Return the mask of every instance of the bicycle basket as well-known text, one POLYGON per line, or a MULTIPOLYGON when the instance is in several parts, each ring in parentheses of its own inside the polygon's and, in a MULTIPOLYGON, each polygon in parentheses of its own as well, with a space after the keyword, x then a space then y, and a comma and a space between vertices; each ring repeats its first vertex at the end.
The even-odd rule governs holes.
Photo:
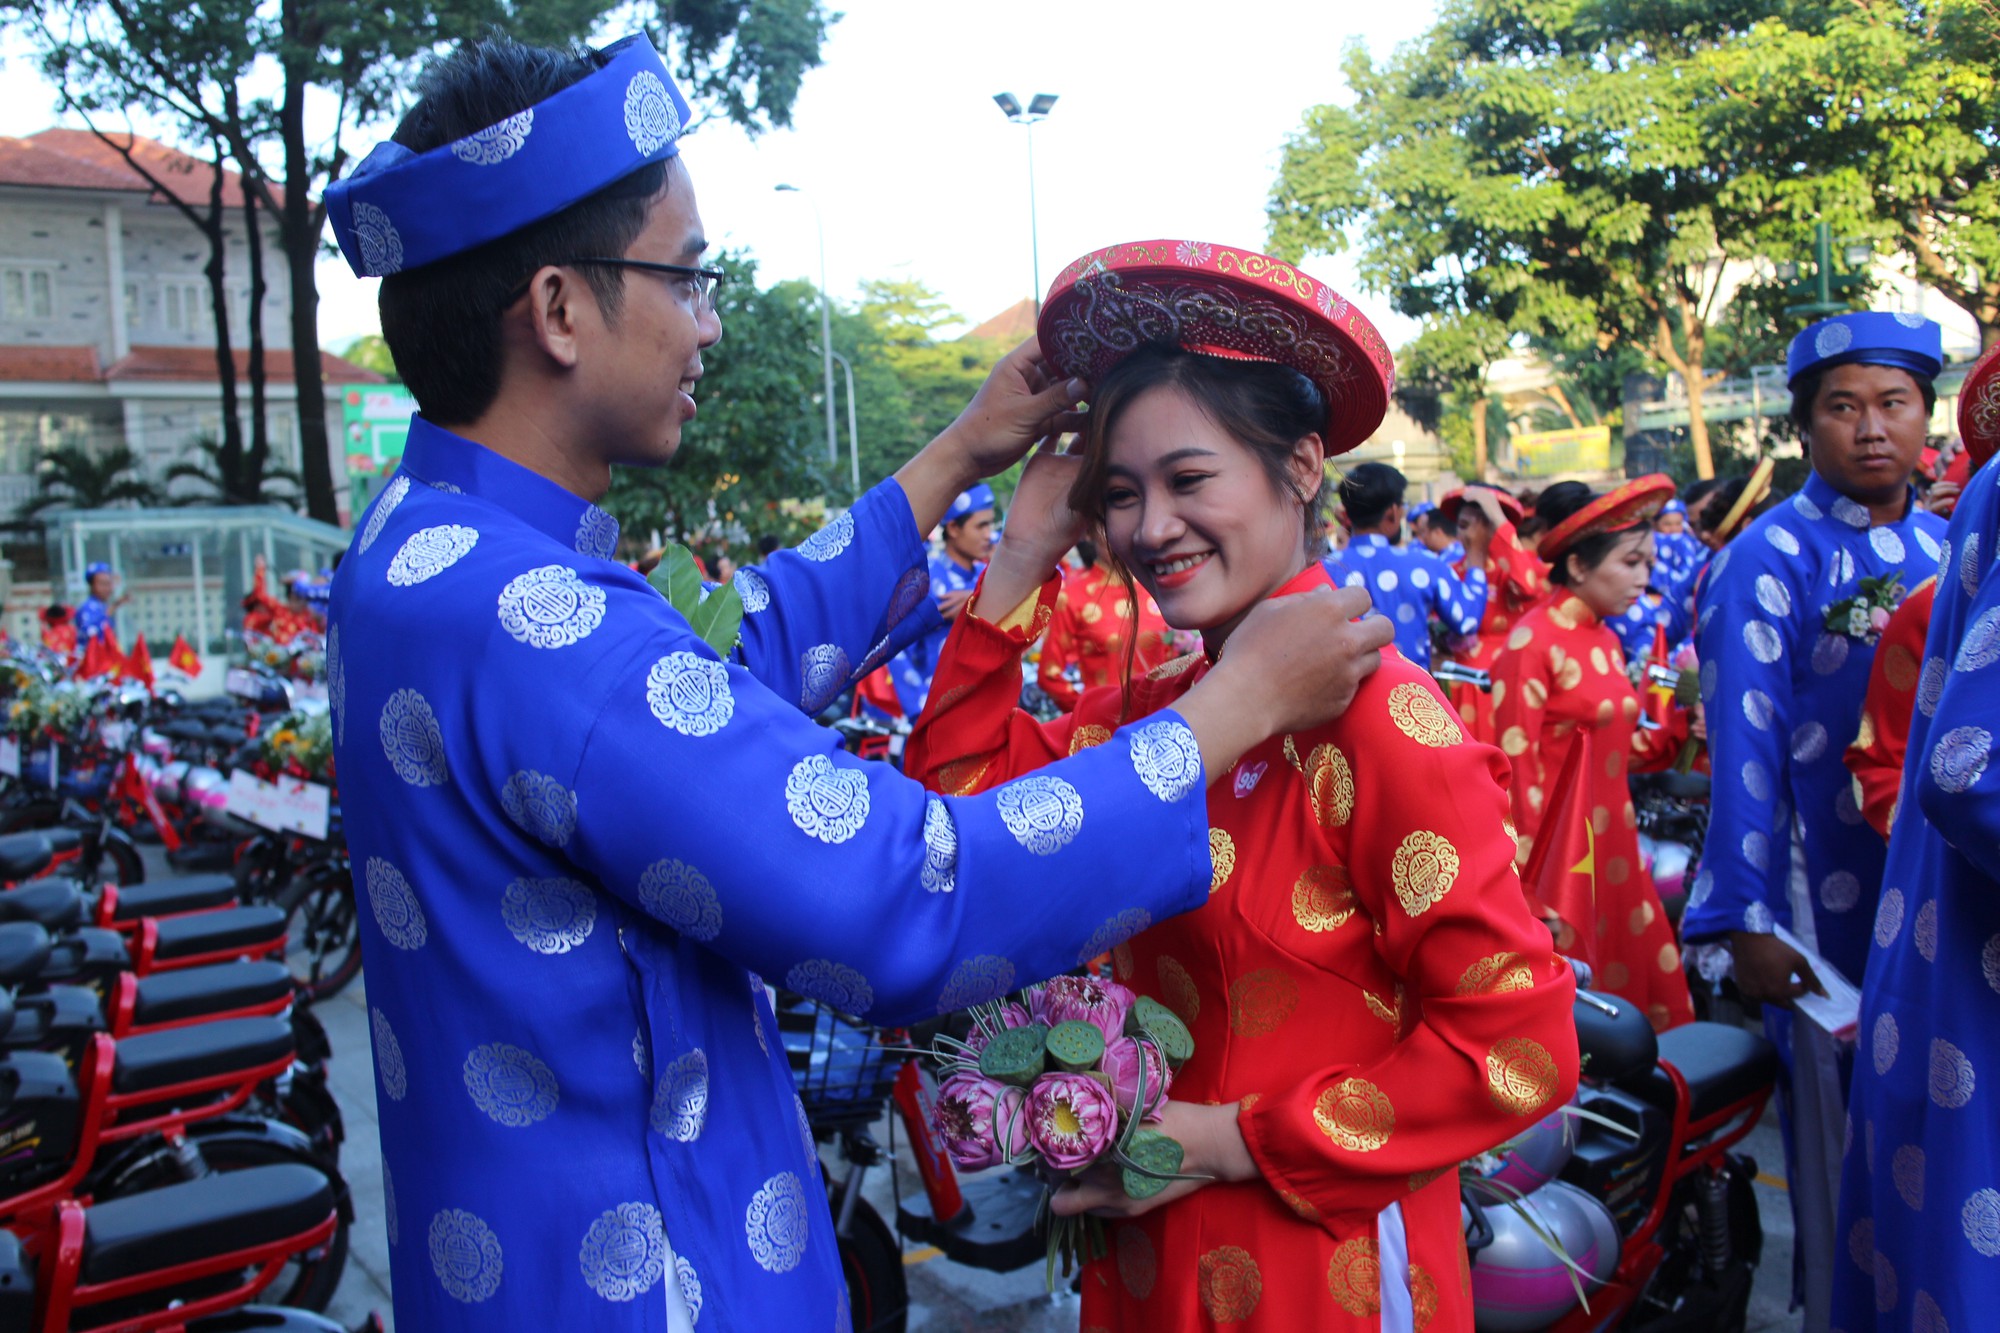
POLYGON ((900 1066, 900 1056, 878 1045, 876 1028, 839 1015, 822 1003, 780 993, 776 1017, 794 1083, 815 1133, 865 1127, 880 1118, 900 1066))

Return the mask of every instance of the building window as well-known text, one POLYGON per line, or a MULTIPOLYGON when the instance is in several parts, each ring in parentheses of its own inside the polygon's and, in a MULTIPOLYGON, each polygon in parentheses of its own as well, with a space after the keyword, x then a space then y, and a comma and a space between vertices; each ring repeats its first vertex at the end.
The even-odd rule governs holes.
POLYGON ((47 269, 17 268, 0 269, 0 314, 9 320, 48 319, 53 315, 53 275, 47 269))
POLYGON ((166 281, 162 283, 165 324, 169 331, 199 334, 207 332, 211 325, 206 285, 198 282, 166 281))
POLYGON ((140 321, 140 300, 138 283, 126 282, 123 291, 123 309, 125 322, 128 330, 136 329, 140 321))

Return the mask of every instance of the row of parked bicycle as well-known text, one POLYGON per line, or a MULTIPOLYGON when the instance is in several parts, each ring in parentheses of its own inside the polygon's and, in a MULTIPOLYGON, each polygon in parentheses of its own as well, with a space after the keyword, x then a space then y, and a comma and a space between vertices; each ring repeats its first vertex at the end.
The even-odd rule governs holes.
POLYGON ((324 828, 261 827, 243 812, 241 773, 268 787, 305 788, 308 776, 273 759, 272 729, 314 714, 277 676, 251 671, 232 681, 238 696, 192 704, 138 687, 61 681, 47 660, 12 662, 14 687, 88 691, 60 732, 40 727, 0 752, 12 774, 0 779, 0 1329, 53 1333, 68 1329, 346 1332, 324 1316, 346 1265, 353 1206, 338 1164, 345 1127, 326 1080, 329 1043, 309 1004, 339 991, 359 970, 351 878, 330 789, 324 828), (173 875, 148 879, 140 843, 161 843, 173 875))

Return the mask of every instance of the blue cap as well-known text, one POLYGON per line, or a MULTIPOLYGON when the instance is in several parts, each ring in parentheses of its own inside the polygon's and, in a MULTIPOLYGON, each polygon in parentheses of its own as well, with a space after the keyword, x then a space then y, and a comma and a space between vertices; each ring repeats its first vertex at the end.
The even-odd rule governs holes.
POLYGON ((1420 518, 1425 514, 1437 507, 1435 503, 1429 500, 1421 500, 1411 507, 1408 512, 1408 518, 1413 521, 1420 518))
POLYGON ((1788 386, 1795 385, 1802 376, 1849 363, 1897 367, 1925 379, 1934 379, 1943 368, 1942 330, 1939 324, 1922 316, 1905 312, 1865 311, 1839 315, 1810 325, 1793 339, 1788 352, 1788 386))
POLYGON ((676 155, 689 107, 647 36, 638 33, 595 54, 598 70, 529 108, 466 137, 420 155, 395 142, 379 143, 351 174, 327 187, 325 201, 339 247, 357 276, 380 276, 409 270, 467 251, 553 215, 650 164, 676 155))
POLYGON ((956 522, 975 512, 996 507, 995 497, 990 485, 979 483, 959 495, 948 509, 944 517, 945 522, 956 522))
POLYGON ((1677 514, 1685 516, 1688 512, 1687 507, 1682 500, 1677 497, 1667 501, 1660 510, 1660 515, 1677 514))
POLYGON ((110 564, 101 561, 88 564, 84 572, 87 581, 101 574, 114 574, 115 572, 110 564))

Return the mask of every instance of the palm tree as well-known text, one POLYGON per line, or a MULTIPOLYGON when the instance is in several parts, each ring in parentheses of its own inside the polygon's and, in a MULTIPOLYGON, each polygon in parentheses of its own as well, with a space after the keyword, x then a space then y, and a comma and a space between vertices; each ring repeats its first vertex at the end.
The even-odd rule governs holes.
POLYGON ((58 447, 45 454, 37 468, 37 494, 18 506, 18 519, 31 519, 45 509, 58 506, 82 509, 103 508, 126 501, 141 506, 158 502, 159 489, 143 476, 140 461, 128 446, 121 444, 99 451, 75 443, 58 447))
POLYGON ((303 483, 299 473, 288 468, 265 466, 252 487, 242 472, 243 455, 238 455, 240 471, 232 477, 225 463, 223 442, 214 435, 205 433, 190 438, 185 449, 188 456, 166 467, 164 475, 168 484, 184 479, 196 482, 202 489, 168 496, 168 503, 181 506, 203 504, 279 504, 296 509, 302 497, 303 483), (280 483, 289 493, 272 492, 272 483, 280 483))

